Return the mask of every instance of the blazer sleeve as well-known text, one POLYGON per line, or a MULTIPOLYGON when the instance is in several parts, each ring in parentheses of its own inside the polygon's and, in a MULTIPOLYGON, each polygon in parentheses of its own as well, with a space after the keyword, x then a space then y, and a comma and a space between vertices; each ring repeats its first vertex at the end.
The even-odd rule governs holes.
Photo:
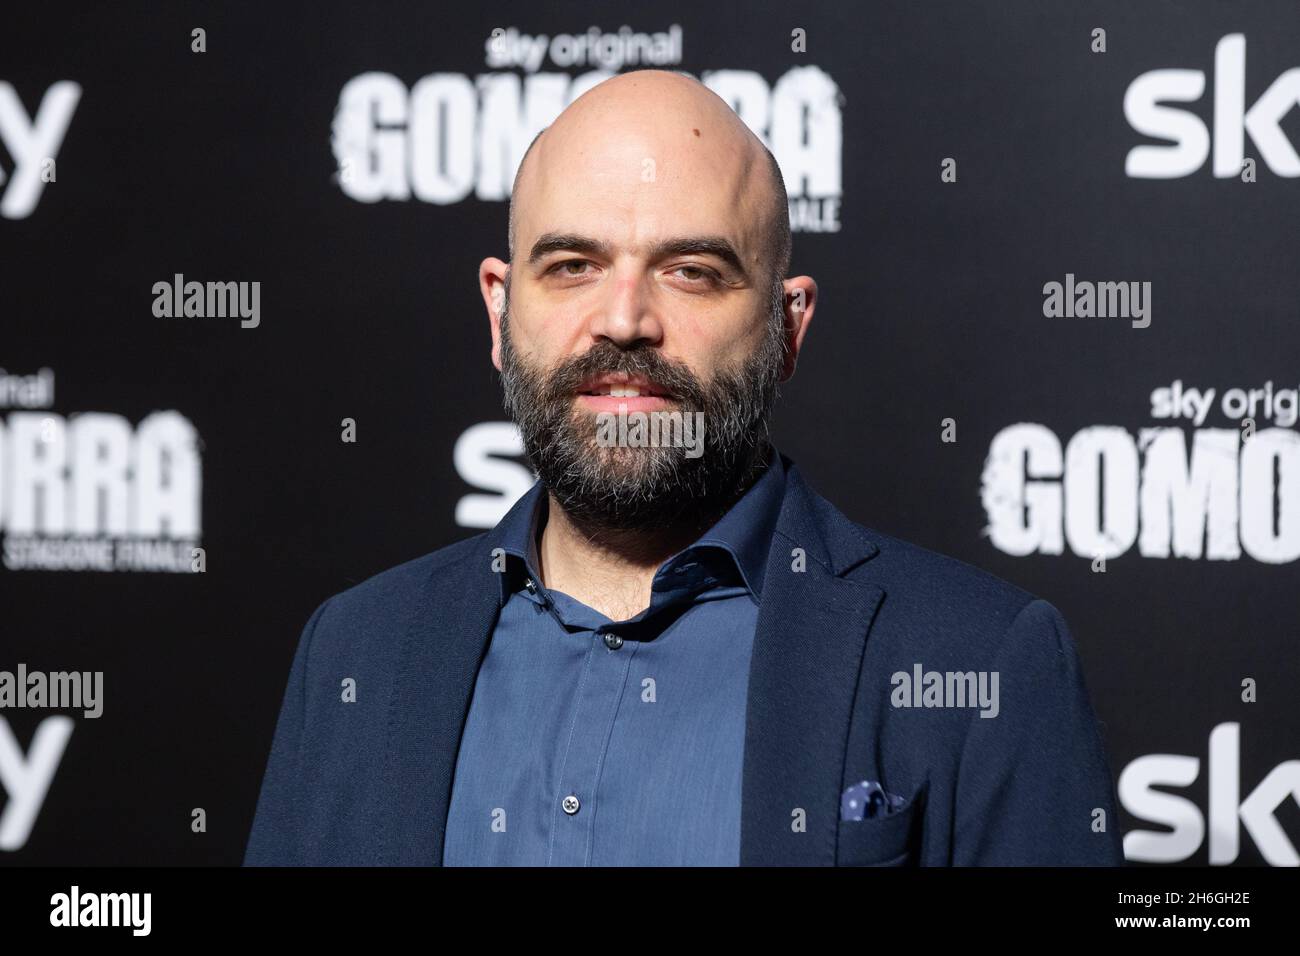
POLYGON ((955 793, 953 864, 971 866, 1031 865, 1046 866, 1118 866, 1124 863, 1113 781, 1099 724, 1088 696, 1076 646, 1064 618, 1052 604, 1036 598, 1018 612, 994 655, 993 669, 999 674, 999 708, 996 718, 973 713, 961 756, 955 793))
POLYGON ((293 660, 284 694, 243 862, 243 866, 276 866, 299 865, 303 863, 302 826, 304 805, 304 783, 301 756, 307 706, 307 666, 315 630, 329 600, 315 610, 303 630, 293 660))

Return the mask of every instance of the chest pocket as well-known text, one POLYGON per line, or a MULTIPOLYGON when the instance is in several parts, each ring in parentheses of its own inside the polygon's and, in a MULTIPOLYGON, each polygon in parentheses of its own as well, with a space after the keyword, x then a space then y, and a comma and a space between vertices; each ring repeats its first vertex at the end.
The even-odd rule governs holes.
POLYGON ((921 785, 903 805, 892 813, 858 821, 842 820, 838 823, 837 851, 836 860, 838 866, 877 866, 888 867, 915 866, 919 860, 921 839, 920 826, 924 807, 925 785, 921 785))

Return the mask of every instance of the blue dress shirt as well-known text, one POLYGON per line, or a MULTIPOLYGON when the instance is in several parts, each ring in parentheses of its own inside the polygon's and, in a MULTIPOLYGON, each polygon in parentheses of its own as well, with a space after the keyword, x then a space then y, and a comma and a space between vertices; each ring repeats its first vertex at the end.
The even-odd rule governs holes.
POLYGON ((537 571, 536 530, 548 498, 539 482, 528 494, 533 499, 504 520, 502 607, 477 678, 457 758, 443 852, 443 865, 608 866, 739 865, 741 793, 749 667, 765 565, 784 492, 785 476, 779 454, 772 452, 770 466, 741 499, 699 540, 663 563, 654 577, 649 608, 618 623, 566 594, 543 587, 537 571))

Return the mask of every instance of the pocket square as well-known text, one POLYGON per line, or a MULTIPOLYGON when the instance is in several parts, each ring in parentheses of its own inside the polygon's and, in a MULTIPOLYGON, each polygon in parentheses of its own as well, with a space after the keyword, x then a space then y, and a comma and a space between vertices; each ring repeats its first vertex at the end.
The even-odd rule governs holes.
POLYGON ((865 780, 851 786, 844 791, 841 798, 841 820, 850 821, 858 821, 892 813, 902 807, 905 802, 904 798, 888 793, 877 781, 865 780))

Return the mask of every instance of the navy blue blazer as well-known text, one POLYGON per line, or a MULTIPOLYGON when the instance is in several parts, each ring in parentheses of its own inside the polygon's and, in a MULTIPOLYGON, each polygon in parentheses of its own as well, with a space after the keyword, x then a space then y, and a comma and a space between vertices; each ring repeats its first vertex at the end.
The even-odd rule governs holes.
MULTIPOLYGON (((1072 637, 1054 606, 978 568, 854 524, 808 486, 786 458, 787 489, 768 559, 749 676, 742 787, 741 865, 1116 865, 1123 862, 1112 778, 1072 637), (918 664, 926 671, 998 672, 1000 705, 993 719, 970 707, 904 707, 890 675, 914 672, 918 664), (907 802, 894 813, 858 821, 840 819, 840 794, 861 780, 875 780, 907 802)), ((294 657, 244 859, 245 865, 440 865, 457 751, 477 674, 498 615, 502 591, 492 565, 495 529, 395 567, 324 601, 307 622, 294 657), (340 702, 346 678, 356 680, 356 703, 340 702)))

